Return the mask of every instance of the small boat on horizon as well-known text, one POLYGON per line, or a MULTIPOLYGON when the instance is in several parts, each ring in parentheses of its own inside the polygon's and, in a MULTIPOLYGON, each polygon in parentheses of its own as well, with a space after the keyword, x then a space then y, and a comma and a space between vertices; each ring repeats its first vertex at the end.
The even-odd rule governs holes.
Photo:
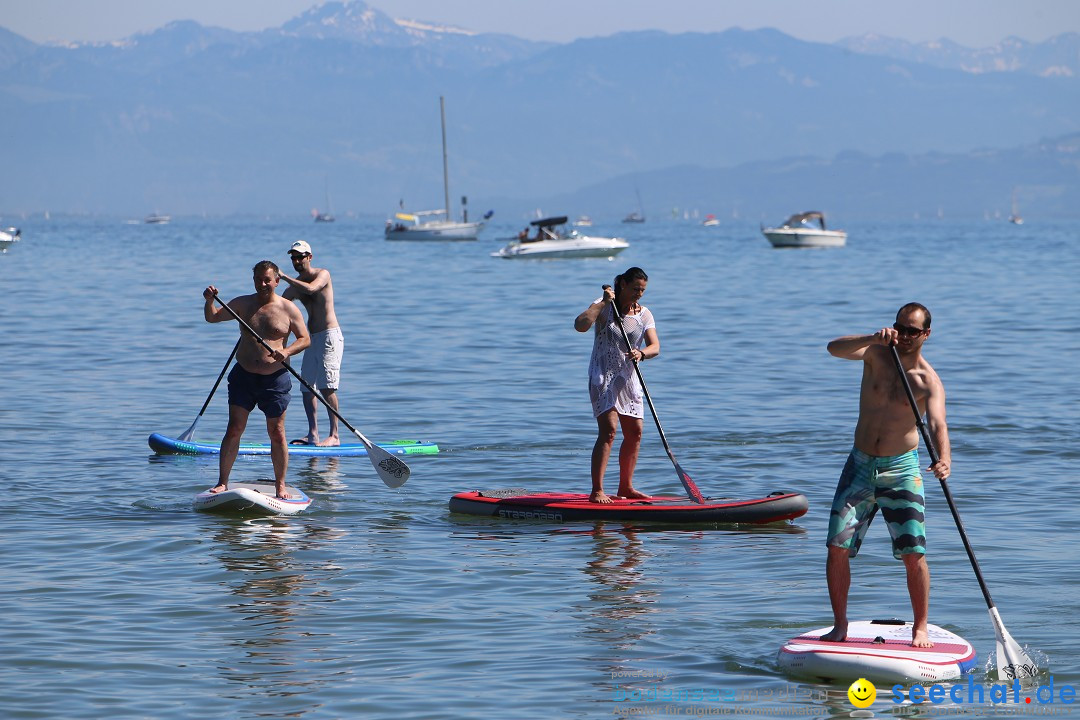
POLYGON ((6 253, 10 246, 19 241, 21 234, 21 230, 14 227, 9 227, 5 229, 0 229, 0 253, 6 253))
POLYGON ((330 201, 329 188, 327 179, 325 188, 326 202, 325 206, 326 208, 325 212, 314 208, 310 211, 315 223, 331 223, 335 221, 335 217, 332 213, 330 201))
POLYGON ((527 229, 522 231, 517 240, 491 254, 492 257, 538 259, 586 258, 612 258, 630 245, 622 238, 595 237, 579 234, 575 229, 566 235, 559 229, 569 221, 567 216, 557 216, 533 221, 529 224, 536 227, 536 235, 529 238, 527 229))
POLYGON ((144 218, 144 224, 168 224, 172 218, 168 215, 163 215, 156 212, 148 215, 144 218))
POLYGON ((637 201, 637 210, 631 212, 623 218, 622 223, 644 223, 646 220, 644 212, 639 189, 635 186, 635 193, 637 201))
POLYGON ((714 214, 707 214, 702 224, 704 226, 718 226, 720 223, 714 214))
POLYGON ((773 246, 779 248, 796 247, 816 248, 829 247, 841 247, 845 245, 847 234, 844 230, 826 230, 824 214, 818 211, 810 211, 793 215, 778 227, 766 228, 762 227, 761 231, 773 246))
POLYGON ((578 227, 591 227, 593 223, 590 217, 585 215, 581 215, 573 222, 573 226, 578 227))
POLYGON ((1011 207, 1011 213, 1009 218, 1009 222, 1016 225, 1021 225, 1025 222, 1019 213, 1016 198, 1016 190, 1014 189, 1012 194, 1011 207))

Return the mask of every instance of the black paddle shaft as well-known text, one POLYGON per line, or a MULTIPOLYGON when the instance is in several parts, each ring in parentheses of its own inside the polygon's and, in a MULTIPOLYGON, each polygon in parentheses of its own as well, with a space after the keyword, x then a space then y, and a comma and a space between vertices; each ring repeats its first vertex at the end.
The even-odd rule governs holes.
MULTIPOLYGON (((693 481, 681 467, 675 458, 670 448, 642 374, 638 362, 631 356, 631 361, 633 365, 638 379, 642 387, 643 393, 649 407, 663 445, 668 456, 675 468, 685 489, 692 500, 699 504, 704 504, 704 497, 693 481)), ((629 352, 632 353, 633 348, 623 324, 623 319, 617 307, 617 298, 610 302, 615 319, 629 352)))
MULTIPOLYGON (((939 479, 946 500, 956 525, 965 549, 989 609, 993 609, 995 606, 983 577, 977 560, 954 502, 948 485, 945 479, 939 479)), ((931 466, 937 463, 940 459, 933 441, 923 420, 898 352, 895 345, 890 345, 890 349, 897 370, 902 382, 915 417, 916 422, 931 461, 931 466)))
MULTIPOLYGON (((343 424, 355 434, 359 435, 358 431, 338 412, 330 406, 318 391, 302 378, 300 374, 293 369, 289 363, 283 362, 283 366, 313 395, 320 400, 327 409, 331 413, 343 424)), ((213 298, 237 320, 244 329, 264 348, 272 355, 275 351, 258 333, 229 306, 225 303, 214 293, 213 298)))
POLYGON ((238 350, 241 341, 238 339, 229 357, 219 375, 201 409, 198 414, 198 418, 203 415, 220 384, 235 356, 238 350))

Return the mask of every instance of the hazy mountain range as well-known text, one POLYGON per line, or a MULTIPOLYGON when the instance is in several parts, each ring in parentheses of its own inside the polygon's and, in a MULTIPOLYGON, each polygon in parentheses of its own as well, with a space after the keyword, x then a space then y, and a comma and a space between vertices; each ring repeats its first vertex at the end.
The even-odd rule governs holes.
POLYGON ((438 97, 446 97, 452 197, 469 194, 471 208, 511 217, 532 208, 617 216, 635 208, 638 189, 651 216, 677 207, 768 218, 818 206, 851 217, 908 217, 919 214, 976 215, 1005 211, 1015 190, 1027 216, 1073 217, 1080 213, 1080 35, 1066 34, 1035 45, 1011 37, 993 48, 967 49, 946 41, 917 44, 871 36, 827 44, 805 42, 772 30, 675 35, 642 31, 554 44, 393 19, 361 2, 327 2, 272 30, 244 34, 181 21, 116 43, 45 46, 0 29, 0 139, 6 171, 0 178, 0 213, 41 211, 301 214, 323 204, 328 185, 334 212, 392 212, 402 199, 408 209, 441 207, 443 196, 438 97))

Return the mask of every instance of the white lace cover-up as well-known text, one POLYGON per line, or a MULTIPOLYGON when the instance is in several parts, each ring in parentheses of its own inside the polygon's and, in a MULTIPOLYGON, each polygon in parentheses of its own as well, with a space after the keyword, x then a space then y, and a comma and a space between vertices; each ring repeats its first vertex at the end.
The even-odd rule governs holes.
MULTIPOLYGON (((627 349, 610 304, 602 312, 595 325, 594 344, 589 366, 589 391, 595 418, 613 408, 621 415, 639 418, 644 418, 643 393, 631 361, 626 357, 627 349)), ((644 344, 644 337, 647 330, 656 326, 650 310, 642 306, 638 314, 623 316, 623 325, 634 349, 640 349, 644 344)), ((601 298, 593 302, 601 302, 601 298)))

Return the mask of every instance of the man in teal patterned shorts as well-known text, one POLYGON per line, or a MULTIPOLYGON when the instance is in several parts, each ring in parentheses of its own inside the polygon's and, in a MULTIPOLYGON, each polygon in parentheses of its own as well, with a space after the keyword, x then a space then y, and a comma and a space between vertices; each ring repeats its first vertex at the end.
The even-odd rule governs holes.
POLYGON ((926 416, 926 425, 939 452, 940 460, 929 468, 941 480, 949 478, 951 455, 946 422, 944 388, 937 374, 920 352, 930 334, 931 313, 919 303, 910 303, 899 309, 894 325, 871 334, 840 337, 827 344, 832 356, 863 361, 860 407, 853 448, 838 483, 830 515, 826 572, 835 625, 821 640, 841 642, 847 638, 847 604, 850 581, 850 558, 855 556, 878 507, 882 512, 892 538, 894 556, 904 562, 914 618, 912 646, 932 647, 927 634, 930 576, 925 558, 924 497, 917 453, 919 432, 889 346, 896 346, 920 411, 926 416))

